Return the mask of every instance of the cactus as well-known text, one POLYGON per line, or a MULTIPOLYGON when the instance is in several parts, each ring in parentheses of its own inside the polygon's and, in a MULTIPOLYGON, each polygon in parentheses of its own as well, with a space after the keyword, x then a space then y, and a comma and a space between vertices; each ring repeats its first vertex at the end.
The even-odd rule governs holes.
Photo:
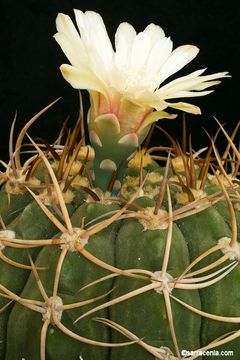
POLYGON ((168 107, 198 114, 201 110, 195 106, 184 102, 172 103, 168 99, 206 95, 212 90, 204 90, 219 83, 219 79, 228 76, 226 72, 202 76, 202 69, 161 86, 162 82, 197 56, 198 49, 187 44, 172 51, 172 42, 157 25, 151 24, 137 36, 131 25, 124 23, 119 26, 116 35, 116 52, 113 51, 100 15, 93 12, 83 13, 77 9, 76 18, 81 37, 68 16, 59 13, 57 20, 57 32, 55 38, 73 65, 61 65, 62 74, 73 87, 90 91, 91 105, 88 114, 88 131, 91 145, 86 145, 82 111, 73 131, 63 129, 53 144, 31 138, 28 131, 33 124, 54 102, 42 110, 26 124, 13 147, 14 118, 10 138, 10 160, 1 174, 0 205, 1 224, 0 242, 0 359, 7 360, 78 360, 150 360, 201 359, 208 350, 208 359, 221 359, 224 354, 235 360, 239 359, 240 333, 239 328, 240 272, 239 263, 240 259, 239 230, 240 225, 238 176, 240 155, 234 143, 238 127, 230 137, 221 124, 219 128, 229 142, 222 156, 217 149, 215 143, 216 137, 210 141, 209 148, 194 151, 190 139, 187 146, 184 124, 182 146, 155 123, 158 119, 177 117, 164 111, 168 107), (160 130, 170 141, 170 147, 149 147, 151 132, 160 130), (22 165, 21 154, 24 150, 23 138, 28 139, 29 158, 22 165))

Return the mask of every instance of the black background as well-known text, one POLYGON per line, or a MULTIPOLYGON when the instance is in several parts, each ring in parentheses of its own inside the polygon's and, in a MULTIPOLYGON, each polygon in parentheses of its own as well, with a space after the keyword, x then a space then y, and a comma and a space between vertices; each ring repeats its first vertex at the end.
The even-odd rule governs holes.
MULTIPOLYGON (((139 31, 152 22, 162 26, 167 36, 171 36, 175 47, 185 44, 194 44, 200 48, 200 54, 178 75, 183 75, 195 70, 207 67, 208 74, 220 71, 229 71, 233 78, 224 79, 222 84, 216 87, 214 93, 202 98, 193 98, 189 100, 202 108, 202 116, 187 115, 187 122, 188 130, 192 133, 195 149, 204 146, 208 141, 203 128, 213 134, 217 127, 216 123, 213 119, 214 114, 231 131, 237 123, 240 117, 239 101, 240 97, 239 87, 240 55, 240 4, 230 0, 192 0, 122 1, 40 0, 24 0, 20 1, 0 0, 0 36, 1 40, 0 53, 0 125, 0 158, 5 159, 7 155, 8 136, 12 120, 17 109, 18 114, 15 134, 30 117, 57 97, 62 96, 61 100, 31 128, 30 132, 33 137, 40 136, 50 141, 54 139, 67 115, 71 115, 73 125, 78 109, 78 93, 61 76, 59 69, 60 64, 68 62, 52 36, 56 32, 55 25, 55 19, 58 12, 63 12, 73 17, 73 8, 78 8, 84 11, 89 10, 95 10, 102 15, 112 41, 118 24, 123 21, 129 22, 139 31)), ((178 120, 170 121, 163 121, 160 123, 176 137, 181 137, 181 115, 178 120)), ((157 132, 152 143, 165 142, 157 132)), ((84 92, 84 107, 86 112, 88 107, 88 98, 84 92)))

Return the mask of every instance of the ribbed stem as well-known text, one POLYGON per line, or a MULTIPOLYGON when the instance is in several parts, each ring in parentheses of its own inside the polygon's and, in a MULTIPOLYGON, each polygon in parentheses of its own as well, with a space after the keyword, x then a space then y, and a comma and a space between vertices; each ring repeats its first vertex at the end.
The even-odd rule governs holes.
POLYGON ((121 186, 122 181, 124 177, 128 161, 126 159, 135 152, 138 148, 132 147, 127 154, 120 151, 123 150, 115 145, 115 150, 118 150, 117 153, 114 151, 99 151, 104 149, 95 149, 94 170, 94 182, 95 186, 99 188, 103 191, 110 191, 117 195, 121 186))
POLYGON ((120 189, 122 180, 124 176, 128 160, 131 155, 135 153, 139 146, 139 140, 137 134, 133 132, 126 135, 121 134, 119 122, 114 114, 107 114, 97 117, 89 130, 90 139, 95 151, 94 168, 95 186, 100 188, 102 191, 113 190, 114 194, 120 189))

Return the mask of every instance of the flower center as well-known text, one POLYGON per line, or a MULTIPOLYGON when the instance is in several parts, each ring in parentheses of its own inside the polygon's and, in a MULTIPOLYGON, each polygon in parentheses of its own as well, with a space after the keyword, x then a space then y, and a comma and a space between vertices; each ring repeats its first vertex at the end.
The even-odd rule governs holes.
POLYGON ((154 77, 154 75, 150 75, 148 72, 147 66, 143 65, 141 68, 135 69, 130 68, 124 69, 125 76, 124 91, 128 91, 134 88, 139 90, 139 91, 143 90, 153 92, 157 88, 159 84, 156 80, 157 78, 156 73, 154 77))

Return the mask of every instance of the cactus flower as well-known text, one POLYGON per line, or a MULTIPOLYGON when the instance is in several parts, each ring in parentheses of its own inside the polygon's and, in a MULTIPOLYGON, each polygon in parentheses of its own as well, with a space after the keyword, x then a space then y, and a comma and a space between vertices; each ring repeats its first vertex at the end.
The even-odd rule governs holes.
POLYGON ((153 24, 148 25, 143 31, 137 34, 134 28, 126 22, 120 24, 115 35, 115 50, 113 48, 101 16, 97 13, 92 11, 83 12, 79 10, 74 10, 78 32, 69 16, 62 14, 58 14, 56 22, 58 32, 54 36, 72 65, 64 64, 60 67, 63 76, 75 89, 87 89, 90 95, 91 105, 88 116, 89 129, 91 142, 98 152, 97 168, 101 168, 111 172, 119 167, 119 164, 135 151, 145 138, 152 123, 162 118, 172 118, 176 116, 163 111, 167 108, 172 108, 195 114, 200 114, 200 107, 175 99, 207 95, 214 90, 206 90, 211 86, 221 83, 219 79, 228 76, 228 72, 221 72, 209 75, 202 75, 205 69, 198 70, 167 83, 166 80, 181 69, 197 56, 199 51, 198 47, 191 45, 180 46, 173 50, 173 45, 170 37, 166 37, 164 32, 160 26, 153 24), (111 160, 106 154, 106 146, 109 152, 116 152, 111 160))

